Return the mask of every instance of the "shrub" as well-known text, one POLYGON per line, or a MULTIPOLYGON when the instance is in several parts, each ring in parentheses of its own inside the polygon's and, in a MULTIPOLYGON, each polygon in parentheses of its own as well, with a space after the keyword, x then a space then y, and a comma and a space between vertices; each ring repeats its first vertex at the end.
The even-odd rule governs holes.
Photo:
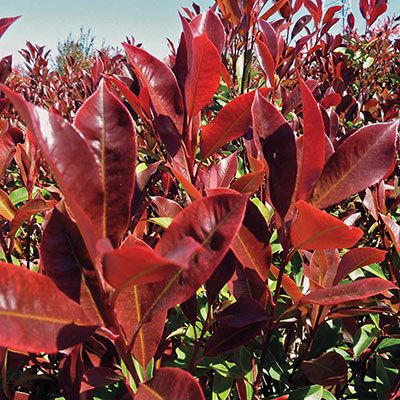
MULTIPOLYGON (((74 399, 343 399, 396 399, 400 388, 399 355, 399 259, 400 249, 398 161, 398 111, 399 51, 396 20, 386 20, 383 30, 376 19, 386 11, 386 1, 360 1, 360 6, 367 25, 366 34, 358 34, 351 14, 344 34, 330 33, 341 7, 324 10, 320 0, 270 2, 218 0, 216 5, 201 14, 197 5, 183 11, 180 43, 163 62, 129 40, 123 45, 127 56, 90 55, 87 68, 67 60, 65 73, 51 70, 44 48, 27 43, 25 70, 11 72, 11 59, 1 60, 1 146, 0 241, 3 251, 0 266, 0 334, 3 398, 74 399)), ((14 19, 0 19, 1 35, 14 19)))

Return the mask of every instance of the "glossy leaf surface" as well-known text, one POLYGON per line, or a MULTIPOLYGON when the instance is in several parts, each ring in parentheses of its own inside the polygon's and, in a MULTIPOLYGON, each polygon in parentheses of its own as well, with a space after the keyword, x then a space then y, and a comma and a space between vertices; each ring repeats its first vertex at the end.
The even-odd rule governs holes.
POLYGON ((181 93, 175 77, 172 71, 162 62, 142 49, 128 44, 124 44, 128 57, 142 85, 147 88, 154 108, 157 114, 169 117, 174 123, 179 132, 182 132, 183 116, 183 102, 181 93))
POLYGON ((162 237, 155 249, 158 253, 176 262, 181 256, 178 249, 188 239, 194 240, 202 245, 202 251, 191 258, 187 266, 178 270, 170 279, 154 287, 154 298, 148 306, 146 313, 143 317, 145 321, 157 309, 165 310, 190 298, 201 285, 209 278, 228 250, 239 228, 244 216, 248 196, 238 195, 233 192, 214 195, 194 202, 175 217, 173 221, 162 237), (200 221, 198 215, 202 216, 200 221))
POLYGON ((95 284, 94 272, 94 268, 77 225, 72 221, 65 212, 56 208, 47 215, 40 248, 41 264, 41 268, 44 274, 51 279, 64 294, 74 301, 80 304, 88 317, 98 325, 105 325, 95 300, 99 301, 99 291, 95 284))
POLYGON ((101 167, 101 178, 104 195, 102 210, 102 226, 103 232, 102 237, 108 237, 114 245, 118 244, 126 230, 131 217, 130 212, 134 187, 136 151, 135 131, 132 118, 125 107, 108 89, 102 80, 95 93, 87 99, 78 112, 74 120, 75 127, 82 133, 96 158, 96 163, 101 167))
POLYGON ((185 81, 185 100, 187 113, 191 117, 195 115, 210 102, 219 85, 220 77, 220 57, 216 48, 205 33, 202 35, 194 38, 192 44, 192 52, 188 74, 185 81))
POLYGON ((224 106, 213 120, 213 121, 203 128, 200 139, 201 154, 203 159, 208 158, 229 142, 245 134, 251 124, 251 107, 254 97, 255 91, 239 96, 231 101, 225 107, 224 106))
POLYGON ((0 289, 2 301, 0 305, 0 315, 1 325, 0 340, 1 346, 24 352, 42 352, 53 353, 82 342, 92 334, 96 328, 85 314, 82 307, 70 299, 58 289, 50 279, 44 276, 10 264, 0 263, 0 289), (53 301, 48 301, 49 297, 53 301))
POLYGON ((303 125, 302 158, 300 164, 299 179, 297 189, 297 199, 306 199, 309 193, 320 176, 324 167, 325 157, 325 131, 323 119, 317 103, 309 88, 299 76, 299 81, 303 106, 303 125))
POLYGON ((258 92, 256 96, 252 107, 253 125, 254 132, 260 137, 264 156, 267 162, 269 169, 269 185, 271 200, 281 217, 284 218, 290 206, 296 182, 297 169, 295 136, 292 129, 272 103, 268 101, 258 92))
POLYGON ((315 186, 311 196, 311 203, 320 208, 325 208, 340 202, 350 196, 361 191, 378 182, 384 177, 392 166, 394 162, 397 150, 396 145, 396 141, 398 122, 394 122, 377 124, 367 126, 360 129, 347 139, 336 151, 328 161, 318 181, 315 186))
POLYGON ((350 227, 337 218, 310 205, 301 200, 296 203, 296 207, 298 211, 297 215, 294 219, 291 228, 291 237, 293 245, 299 249, 317 250, 320 249, 345 248, 354 246, 359 241, 363 234, 361 229, 354 227, 350 227))
POLYGON ((89 250, 94 257, 96 240, 102 238, 104 193, 102 187, 100 166, 87 142, 78 130, 72 125, 54 113, 49 112, 32 105, 3 85, 1 88, 12 101, 24 120, 28 125, 53 173, 57 181, 78 224, 89 250), (72 163, 72 159, 78 162, 72 163))
POLYGON ((377 278, 366 278, 347 284, 339 285, 329 288, 317 290, 304 297, 303 301, 323 305, 332 305, 341 304, 358 300, 362 300, 385 292, 391 289, 395 289, 396 287, 393 283, 383 279, 377 278))
POLYGON ((385 259, 386 251, 380 250, 375 248, 365 247, 359 247, 361 248, 352 249, 345 254, 339 264, 335 279, 333 284, 335 285, 338 283, 350 273, 358 268, 369 265, 375 263, 380 263, 385 259))

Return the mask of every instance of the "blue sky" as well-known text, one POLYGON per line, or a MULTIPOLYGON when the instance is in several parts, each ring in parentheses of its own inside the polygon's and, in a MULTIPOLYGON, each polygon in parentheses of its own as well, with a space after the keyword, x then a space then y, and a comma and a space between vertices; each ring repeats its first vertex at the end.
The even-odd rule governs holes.
MULTIPOLYGON (((91 28, 93 34, 96 38, 96 43, 99 47, 103 42, 112 45, 119 45, 127 35, 133 35, 140 41, 144 43, 147 50, 159 57, 165 56, 168 51, 165 37, 171 38, 176 43, 180 32, 180 22, 176 12, 182 6, 190 6, 191 0, 76 0, 14 0, 1 3, 1 17, 23 15, 7 32, 0 41, 0 56, 11 54, 16 54, 18 49, 25 47, 25 41, 29 40, 36 44, 44 45, 55 52, 58 41, 63 41, 71 32, 75 37, 79 36, 80 27, 91 28)), ((389 0, 389 13, 400 15, 400 0, 389 0)), ((196 0, 197 4, 204 10, 213 3, 213 0, 196 0)), ((354 8, 358 17, 358 0, 352 0, 354 8)), ((333 0, 327 0, 328 4, 333 0)))

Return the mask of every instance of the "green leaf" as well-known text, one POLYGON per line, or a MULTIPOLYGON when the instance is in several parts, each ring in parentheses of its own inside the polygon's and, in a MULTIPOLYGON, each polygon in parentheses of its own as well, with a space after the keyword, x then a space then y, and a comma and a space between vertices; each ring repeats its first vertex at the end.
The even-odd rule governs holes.
POLYGON ((377 354, 375 358, 376 362, 376 380, 377 400, 386 400, 391 390, 393 384, 399 371, 389 360, 384 359, 377 354))
POLYGON ((324 391, 323 387, 319 385, 314 385, 312 386, 300 389, 294 391, 289 393, 289 400, 319 400, 323 399, 324 391))
POLYGON ((389 352, 393 351, 400 352, 400 338, 386 338, 381 341, 377 348, 377 351, 381 353, 389 352))
POLYGON ((154 217, 148 219, 148 222, 151 222, 165 229, 167 229, 171 223, 173 219, 169 217, 154 217))
POLYGON ((370 56, 369 55, 363 63, 363 68, 367 69, 368 68, 373 65, 374 61, 374 58, 370 56))
POLYGON ((364 350, 370 346, 373 341, 377 338, 380 332, 375 325, 371 324, 366 325, 362 326, 355 336, 353 349, 354 353, 354 359, 358 359, 364 350))
POLYGON ((10 193, 9 197, 13 204, 16 205, 20 203, 25 202, 28 200, 28 192, 26 188, 24 187, 20 187, 22 188, 19 188, 10 193))
POLYGON ((217 372, 214 376, 212 392, 212 400, 226 400, 231 392, 231 388, 233 383, 233 379, 232 378, 228 378, 223 376, 218 373, 217 372))

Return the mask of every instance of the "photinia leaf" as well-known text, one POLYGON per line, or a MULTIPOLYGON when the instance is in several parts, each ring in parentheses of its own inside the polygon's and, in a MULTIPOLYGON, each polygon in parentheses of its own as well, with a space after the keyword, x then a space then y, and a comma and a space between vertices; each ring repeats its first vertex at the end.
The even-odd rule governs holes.
POLYGON ((193 33, 195 37, 207 33, 208 37, 217 49, 220 55, 223 51, 225 43, 225 29, 220 19, 210 7, 207 11, 194 17, 190 23, 193 33))
POLYGON ((23 133, 20 129, 15 127, 11 127, 0 135, 0 178, 4 178, 3 177, 16 151, 17 143, 22 143, 23 139, 23 133))
POLYGON ((338 352, 331 351, 320 356, 316 359, 305 361, 300 365, 307 379, 313 384, 318 384, 328 386, 336 385, 347 382, 348 367, 344 358, 338 352))
MULTIPOLYGON (((229 142, 244 135, 251 125, 251 106, 255 95, 255 91, 253 91, 239 96, 229 102, 226 106, 222 108, 212 122, 205 126, 202 130, 200 140, 201 154, 203 159, 208 158, 229 142)), ((264 89, 264 93, 268 93, 270 89, 264 89)))
POLYGON ((312 303, 322 305, 334 305, 341 304, 358 300, 362 300, 385 292, 391 289, 396 289, 397 286, 386 280, 378 278, 365 278, 351 283, 334 286, 330 288, 319 289, 305 296, 302 301, 305 303, 312 303))
POLYGON ((258 335, 269 318, 264 309, 258 302, 248 297, 242 297, 223 311, 218 318, 220 320, 220 324, 210 338, 207 340, 204 354, 207 356, 216 356, 230 351, 246 343, 258 335))
POLYGON ((2 300, 0 304, 0 320, 2 328, 0 332, 0 345, 17 351, 38 353, 42 352, 54 353, 82 342, 94 333, 96 328, 84 313, 83 308, 61 292, 49 278, 21 267, 1 262, 0 267, 0 296, 2 300))
POLYGON ((268 227, 264 218, 255 204, 250 201, 247 204, 246 213, 242 224, 231 246, 231 248, 237 258, 245 268, 253 268, 260 276, 265 281, 268 277, 268 273, 271 260, 271 248, 269 244, 270 235, 268 231, 268 227))
POLYGON ((156 371, 152 380, 140 385, 134 399, 141 400, 206 400, 199 384, 190 373, 178 368, 164 367, 157 370, 156 371))
POLYGON ((240 193, 247 193, 251 195, 258 191, 264 181, 265 173, 264 167, 263 163, 253 158, 252 161, 253 167, 253 171, 246 174, 241 177, 231 184, 230 188, 240 193))
POLYGON ((186 108, 189 118, 195 115, 210 102, 220 83, 220 56, 216 48, 206 34, 193 38, 192 47, 192 51, 188 73, 185 82, 185 100, 186 108))
POLYGON ((398 121, 393 122, 373 124, 360 129, 343 142, 343 143, 330 158, 325 166, 323 171, 313 190, 311 197, 311 203, 320 208, 325 208, 338 203, 352 195, 361 191, 383 179, 394 163, 397 151, 396 144, 398 121))
POLYGON ((349 274, 358 268, 372 264, 381 262, 385 259, 386 251, 380 250, 375 248, 367 247, 358 248, 352 249, 345 254, 339 264, 335 279, 334 280, 333 285, 337 284, 349 274))
POLYGON ((266 45, 260 40, 257 37, 255 43, 255 48, 258 59, 262 69, 266 77, 268 77, 269 82, 272 87, 275 87, 275 62, 271 53, 266 45))
POLYGON ((237 160, 237 156, 236 152, 229 156, 224 158, 217 163, 219 164, 211 164, 203 173, 201 177, 201 182, 207 190, 208 189, 223 187, 227 187, 231 182, 235 176, 237 169, 238 164, 237 160))
POLYGON ((132 349, 132 354, 142 367, 146 367, 156 352, 163 334, 165 322, 167 317, 167 310, 161 310, 154 314, 150 321, 143 323, 143 316, 145 316, 147 311, 147 304, 151 304, 154 299, 154 285, 130 285, 122 288, 115 302, 114 308, 118 321, 121 325, 125 335, 125 341, 128 346, 134 334, 136 334, 132 349), (138 332, 134 332, 136 328, 142 321, 142 325, 138 332))
POLYGON ((1 89, 10 99, 26 123, 40 148, 56 179, 78 224, 92 258, 97 257, 95 248, 97 240, 101 239, 103 230, 103 210, 104 194, 101 179, 101 169, 87 141, 75 127, 56 114, 30 104, 23 98, 2 84, 1 89))
POLYGON ((20 208, 16 212, 14 217, 11 222, 9 236, 13 237, 21 225, 33 215, 37 213, 47 211, 53 207, 58 201, 53 200, 47 201, 43 199, 37 198, 31 200, 26 203, 20 208))
POLYGON ((18 19, 21 17, 19 16, 15 17, 1 18, 0 21, 0 39, 11 25, 18 19))
POLYGON ((160 196, 153 196, 155 197, 150 197, 153 204, 156 212, 159 216, 160 217, 164 217, 173 218, 182 211, 182 207, 177 203, 174 201, 164 197, 160 196))
MULTIPOLYGON (((126 285, 138 285, 166 280, 176 273, 180 266, 176 263, 166 258, 161 256, 153 250, 141 245, 127 246, 105 253, 103 257, 103 269, 104 277, 114 288, 119 289, 126 285)), ((183 259, 186 260, 197 251, 201 248, 200 244, 194 240, 190 240, 180 244, 179 251, 185 253, 183 259)))
POLYGON ((236 273, 237 279, 232 281, 233 291, 233 295, 237 300, 243 296, 253 299, 258 302, 261 306, 265 308, 270 294, 269 289, 267 284, 267 280, 263 280, 260 276, 254 269, 244 268, 237 266, 236 269, 236 273))
POLYGON ((295 188, 297 169, 295 136, 292 129, 272 103, 268 101, 257 91, 252 108, 253 124, 253 128, 255 132, 260 138, 264 156, 267 162, 269 169, 269 185, 271 200, 282 219, 285 217, 291 203, 293 194, 295 188))
POLYGON ((297 200, 303 200, 307 199, 310 192, 321 174, 324 167, 325 157, 325 130, 321 112, 315 99, 310 90, 298 74, 298 78, 301 92, 303 107, 303 129, 302 154, 302 158, 300 162, 300 168, 297 186, 297 200))
POLYGON ((247 196, 233 192, 218 194, 200 199, 190 205, 177 215, 158 243, 155 249, 159 254, 176 262, 179 260, 179 246, 186 240, 190 238, 201 244, 203 250, 190 259, 189 265, 179 269, 172 277, 164 282, 152 284, 154 297, 147 305, 146 312, 142 317, 146 322, 156 310, 166 310, 189 299, 196 291, 211 275, 226 254, 242 222, 246 208, 247 196), (201 215, 201 219, 197 218, 201 215))
MULTIPOLYGON (((117 316, 117 320, 121 326, 124 333, 124 338, 127 345, 129 344, 135 332, 135 328, 140 322, 147 309, 147 304, 150 304, 154 297, 154 285, 133 285, 131 284, 122 288, 115 300, 114 310, 117 316)), ((167 315, 167 310, 155 313, 150 321, 143 324, 137 334, 132 349, 132 354, 142 367, 146 368, 156 351, 161 340, 167 315)), ((140 244, 150 250, 150 248, 143 242, 136 240, 131 234, 122 245, 122 249, 126 246, 136 246, 140 244)))
POLYGON ((99 310, 100 300, 100 294, 96 282, 94 267, 91 261, 78 227, 63 210, 56 207, 46 216, 45 224, 40 245, 40 254, 41 268, 44 274, 52 280, 62 292, 66 294, 72 300, 80 304, 89 318, 98 325, 105 325, 99 310))
POLYGON ((399 255, 400 255, 400 227, 393 219, 388 216, 381 214, 379 214, 387 229, 392 240, 396 250, 399 255))
POLYGON ((10 222, 14 217, 17 211, 10 198, 7 193, 0 189, 0 215, 5 219, 10 222))
POLYGON ((143 87, 148 89, 151 101, 155 110, 158 115, 169 117, 173 122, 177 128, 178 132, 182 132, 183 126, 183 102, 181 93, 175 77, 172 71, 162 62, 142 49, 138 47, 128 44, 123 44, 128 56, 128 58, 134 69, 143 87))
POLYGON ((78 111, 74 120, 75 127, 82 133, 95 156, 96 162, 100 167, 104 196, 102 208, 102 237, 108 237, 114 246, 118 245, 128 226, 131 216, 131 205, 134 188, 136 153, 135 131, 132 118, 124 105, 111 93, 102 79, 94 94, 87 99, 78 111))
MULTIPOLYGON (((295 303, 300 300, 303 296, 302 292, 299 287, 288 275, 284 274, 282 278, 282 286, 288 295, 292 299, 293 303, 295 303)), ((273 276, 277 279, 279 275, 279 269, 272 264, 271 263, 270 270, 273 276)))
POLYGON ((321 249, 346 248, 354 246, 361 238, 363 234, 361 229, 354 227, 350 227, 337 218, 308 204, 302 200, 295 203, 298 212, 293 221, 291 227, 291 237, 293 245, 298 249, 317 250, 321 249))
POLYGON ((122 81, 118 79, 113 76, 105 76, 104 79, 109 82, 116 86, 122 95, 134 110, 144 121, 148 121, 148 116, 147 116, 139 99, 122 81))
POLYGON ((123 378, 116 372, 112 369, 108 367, 102 366, 90 368, 83 374, 81 383, 80 394, 98 387, 102 387, 113 384, 117 382, 123 378))

